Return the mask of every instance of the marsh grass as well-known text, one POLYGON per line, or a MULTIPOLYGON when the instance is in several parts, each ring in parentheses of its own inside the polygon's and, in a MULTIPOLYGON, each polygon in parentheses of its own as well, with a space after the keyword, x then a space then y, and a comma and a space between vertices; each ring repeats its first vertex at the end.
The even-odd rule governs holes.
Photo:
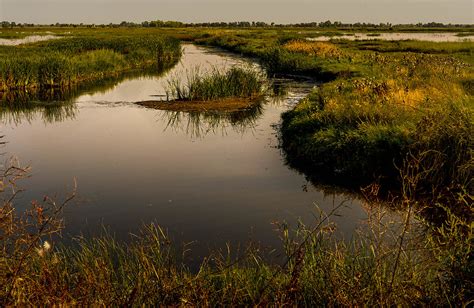
MULTIPOLYGON (((457 183, 465 185, 467 177, 472 176, 472 168, 460 170, 455 165, 473 164, 469 153, 472 149, 473 126, 472 122, 473 102, 462 83, 473 74, 470 66, 456 59, 427 55, 416 55, 390 56, 376 55, 375 61, 384 66, 377 68, 381 77, 361 77, 348 80, 339 80, 323 85, 317 89, 293 110, 284 115, 283 130, 283 141, 290 158, 306 162, 309 166, 326 168, 345 177, 363 179, 367 182, 373 181, 378 174, 396 181, 396 166, 401 164, 407 153, 416 149, 417 152, 432 151, 445 158, 437 168, 440 172, 432 179, 437 182, 441 181, 444 185, 457 183), (440 132, 449 132, 450 138, 440 132), (464 181, 458 178, 464 173, 464 181), (452 170, 445 173, 445 169, 452 170)), ((427 187, 428 192, 432 192, 432 187, 427 187)))
POLYGON ((0 91, 35 91, 46 88, 67 88, 81 83, 99 80, 132 70, 154 68, 158 71, 175 64, 181 55, 182 51, 178 40, 167 37, 143 35, 132 37, 121 36, 111 37, 97 37, 93 36, 73 38, 65 38, 23 46, 0 46, 0 91))
MULTIPOLYGON (((350 61, 356 64, 356 74, 349 78, 340 78, 321 85, 292 110, 283 115, 282 136, 283 144, 289 164, 310 175, 318 174, 320 180, 358 187, 377 180, 387 189, 400 190, 402 186, 397 169, 414 155, 423 158, 418 161, 425 175, 418 186, 418 196, 433 205, 439 199, 441 203, 449 205, 454 213, 473 217, 469 209, 455 197, 459 193, 472 192, 474 188, 472 181, 473 174, 472 137, 474 133, 473 116, 474 107, 470 84, 473 77, 472 63, 465 60, 464 53, 472 48, 472 43, 437 43, 415 42, 362 43, 343 42, 335 44, 347 54, 346 48, 358 48, 357 52, 350 53, 350 61), (364 49, 369 43, 377 52, 364 49), (388 52, 392 47, 398 46, 396 52, 388 52), (408 47, 417 52, 406 52, 408 47)), ((300 56, 317 57, 309 44, 291 41, 286 52, 296 53, 300 56)), ((436 214, 430 213, 431 217, 436 221, 436 214)))
MULTIPOLYGON (((350 241, 337 239, 330 217, 339 213, 320 213, 313 226, 299 226, 293 229, 283 223, 278 226, 284 246, 284 263, 271 263, 258 246, 251 245, 239 258, 232 258, 230 253, 215 251, 204 260, 197 271, 190 271, 181 252, 172 244, 164 229, 149 225, 128 244, 119 243, 109 236, 78 240, 76 247, 68 247, 52 242, 53 249, 46 249, 45 242, 62 229, 59 205, 47 197, 43 203, 34 201, 32 210, 23 214, 15 210, 18 181, 27 176, 27 170, 18 165, 7 169, 0 181, 2 204, 0 212, 0 234, 2 254, 0 258, 0 301, 1 306, 46 304, 55 305, 177 305, 210 306, 222 305, 381 306, 409 305, 448 306, 472 304, 473 276, 472 170, 473 102, 469 88, 472 80, 472 43, 370 42, 338 42, 335 46, 349 56, 338 59, 320 57, 285 48, 284 44, 301 37, 294 30, 290 35, 273 30, 264 33, 215 30, 205 34, 194 32, 196 41, 260 58, 273 71, 319 75, 326 73, 337 79, 321 86, 284 117, 282 136, 285 149, 291 158, 310 170, 309 174, 321 174, 320 167, 337 177, 356 183, 355 178, 373 184, 363 192, 374 191, 366 194, 369 219, 366 227, 350 241), (401 210, 402 220, 393 221, 386 213, 387 201, 380 193, 387 181, 395 181, 399 191, 391 207, 401 210), (421 226, 414 225, 415 217, 421 220, 421 226), (292 38, 278 42, 284 36, 292 38)), ((111 48, 112 52, 127 59, 127 51, 111 48)), ((24 80, 35 80, 37 74, 26 71, 24 80)), ((22 56, 23 50, 14 48, 18 59, 30 60, 22 56)), ((183 94, 190 90, 180 85, 183 94)), ((142 52, 132 56, 139 60, 142 52)), ((46 83, 52 76, 45 74, 46 83)), ((95 52, 84 49, 80 53, 95 52)))
POLYGON ((179 78, 173 78, 168 80, 167 96, 178 101, 207 101, 218 100, 226 98, 250 98, 262 95, 265 90, 266 80, 264 74, 251 67, 240 67, 234 66, 227 70, 219 69, 215 67, 205 73, 200 73, 198 67, 187 73, 187 82, 183 85, 179 78))
POLYGON ((307 306, 360 305, 439 305, 468 304, 473 285, 469 278, 472 273, 472 224, 448 212, 447 218, 441 226, 435 227, 430 224, 418 224, 414 218, 417 213, 413 194, 417 185, 417 162, 401 169, 405 187, 402 202, 405 210, 399 219, 392 218, 385 205, 368 195, 368 221, 362 230, 350 242, 339 239, 332 219, 345 204, 340 204, 327 213, 316 209, 314 226, 299 225, 293 228, 282 221, 276 225, 283 244, 282 262, 268 262, 269 258, 258 245, 250 244, 236 257, 229 245, 226 250, 211 252, 196 270, 190 270, 186 265, 186 255, 190 252, 185 246, 181 249, 174 245, 165 230, 154 224, 144 226, 141 232, 132 235, 129 244, 118 242, 109 234, 92 238, 77 238, 75 245, 66 247, 59 244, 57 235, 63 226, 61 213, 64 207, 73 197, 74 193, 62 203, 47 197, 41 202, 32 202, 32 209, 22 213, 15 209, 18 193, 17 182, 28 175, 28 170, 15 163, 6 169, 2 177, 2 206, 0 210, 0 234, 2 253, 0 257, 1 305, 33 305, 39 302, 54 305, 174 305, 180 306, 249 305, 302 305, 307 306))
POLYGON ((302 53, 310 56, 314 56, 328 58, 338 58, 343 56, 342 50, 335 45, 331 43, 327 42, 315 42, 299 40, 293 40, 284 44, 283 47, 284 48, 291 52, 302 53))

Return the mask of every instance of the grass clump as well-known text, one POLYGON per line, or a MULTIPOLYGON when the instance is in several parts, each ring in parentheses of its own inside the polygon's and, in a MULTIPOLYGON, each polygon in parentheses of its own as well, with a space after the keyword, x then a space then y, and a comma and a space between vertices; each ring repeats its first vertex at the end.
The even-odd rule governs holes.
POLYGON ((265 77, 262 73, 250 68, 243 68, 235 66, 225 71, 215 68, 205 74, 201 74, 198 70, 194 70, 192 73, 188 74, 187 84, 182 85, 180 80, 177 78, 169 80, 168 96, 170 96, 174 99, 180 101, 207 101, 218 100, 228 98, 250 98, 259 96, 265 91, 265 77))

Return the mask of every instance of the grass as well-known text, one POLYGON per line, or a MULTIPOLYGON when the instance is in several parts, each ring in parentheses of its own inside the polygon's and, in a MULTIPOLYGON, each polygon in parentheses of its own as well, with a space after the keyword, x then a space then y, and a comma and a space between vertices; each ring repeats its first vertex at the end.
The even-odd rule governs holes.
POLYGON ((352 57, 357 61, 366 61, 371 59, 367 66, 358 70, 362 76, 349 79, 340 78, 332 82, 322 85, 293 110, 284 115, 282 129, 284 146, 287 150, 289 158, 317 169, 322 168, 347 180, 361 180, 366 184, 382 176, 393 182, 399 182, 397 167, 401 165, 408 153, 431 151, 441 152, 445 159, 433 168, 438 169, 442 166, 453 169, 451 173, 437 176, 435 181, 443 181, 426 188, 429 193, 437 186, 462 184, 471 189, 473 183, 467 183, 467 178, 472 177, 472 170, 461 173, 453 170, 464 165, 472 165, 472 157, 468 154, 472 149, 471 136, 473 132, 473 99, 469 91, 469 86, 462 85, 468 80, 472 80, 473 72, 470 64, 454 57, 400 52, 391 54, 363 53, 352 57), (450 131, 452 140, 459 140, 459 145, 451 144, 447 139, 440 136, 441 131, 450 131), (464 179, 457 178, 454 174, 464 174, 464 179))
POLYGON ((218 100, 226 98, 250 98, 259 96, 263 93, 265 84, 265 77, 254 69, 250 68, 243 68, 235 66, 225 71, 214 68, 209 72, 202 74, 196 69, 187 75, 187 84, 182 85, 180 79, 176 78, 169 80, 168 96, 178 101, 209 101, 218 100))
MULTIPOLYGON (((170 241, 165 231, 156 226, 148 226, 128 244, 118 243, 110 236, 78 240, 77 245, 63 247, 56 237, 62 228, 61 213, 67 202, 59 203, 47 197, 41 202, 33 202, 31 210, 25 213, 15 212, 16 180, 27 176, 27 171, 15 164, 6 170, 1 178, 2 208, 0 212, 0 286, 1 305, 33 305, 39 302, 60 305, 276 305, 355 305, 407 305, 469 305, 473 295, 472 231, 473 151, 473 43, 388 42, 384 41, 357 42, 343 41, 320 43, 303 41, 310 33, 300 33, 302 29, 178 29, 149 31, 134 29, 127 33, 130 37, 158 33, 226 49, 259 59, 271 74, 308 75, 326 81, 283 117, 282 139, 288 162, 317 181, 328 179, 358 187, 371 185, 364 189, 370 218, 366 227, 350 241, 337 240, 330 217, 338 212, 320 214, 314 226, 292 229, 284 224, 280 225, 284 263, 271 262, 272 255, 251 244, 237 259, 234 252, 212 252, 195 272, 186 266, 185 257, 170 241), (402 221, 393 221, 384 214, 387 206, 401 210, 402 221), (387 204, 386 198, 377 193, 395 187, 394 201, 387 204), (412 225, 419 220, 422 226, 412 225), (45 241, 54 244, 51 249, 45 241)), ((15 56, 24 80, 43 80, 45 84, 59 84, 72 73, 58 70, 74 58, 80 63, 98 63, 97 70, 104 72, 115 72, 118 66, 144 62, 147 48, 131 54, 125 47, 129 41, 109 41, 104 37, 120 30, 102 30, 103 42, 88 38, 92 30, 73 30, 75 38, 39 43, 33 46, 0 48, 1 53, 15 56), (53 57, 51 63, 35 61, 43 56, 22 57, 39 52, 38 45, 53 57), (45 65, 41 75, 34 73, 41 64, 45 65)), ((205 77, 195 75, 196 87, 174 85, 182 98, 212 98, 233 93, 233 89, 222 91, 216 80, 227 80, 224 74, 205 82, 205 77)), ((189 120, 201 124, 202 116, 190 116, 189 120)), ((90 72, 100 75, 93 67, 90 72)))
POLYGON ((0 46, 0 91, 4 92, 19 91, 36 91, 48 88, 60 88, 65 89, 86 82, 96 81, 105 78, 115 76, 121 73, 133 70, 154 68, 158 71, 171 66, 181 57, 181 49, 179 41, 168 37, 144 35, 138 36, 118 35, 110 37, 106 36, 89 34, 89 36, 77 37, 71 37, 19 46, 0 46))
MULTIPOLYGON (((305 41, 306 37, 318 36, 309 30, 280 29, 261 32, 254 30, 214 30, 195 37, 195 42, 219 47, 256 58, 260 61, 270 74, 297 75, 311 76, 325 82, 293 109, 283 115, 282 140, 288 163, 317 182, 323 181, 356 188, 378 181, 385 191, 399 192, 402 188, 399 169, 408 160, 417 157, 424 184, 418 185, 418 196, 433 209, 435 203, 442 199, 442 203, 449 204, 455 213, 472 217, 469 208, 455 197, 460 193, 474 191, 472 145, 474 102, 472 84, 474 79, 473 62, 474 43, 466 42, 370 41, 337 40, 326 42, 305 41)), ((431 213, 433 219, 439 221, 437 214, 431 213)))
POLYGON ((155 225, 144 226, 141 233, 133 235, 133 240, 128 244, 118 242, 110 235, 86 239, 78 238, 73 246, 62 246, 57 236, 63 227, 62 212, 75 195, 75 190, 61 203, 47 196, 40 201, 32 201, 31 209, 19 213, 14 206, 18 196, 15 183, 28 175, 28 170, 13 162, 2 173, 2 206, 0 210, 0 233, 2 254, 0 258, 0 301, 2 305, 33 305, 39 302, 51 305, 175 305, 183 306, 246 305, 301 305, 305 306, 364 305, 467 305, 472 297, 472 255, 473 225, 446 210, 449 218, 439 227, 427 223, 418 226, 413 218, 417 215, 415 203, 410 192, 418 183, 407 171, 403 176, 407 194, 403 194, 404 213, 401 220, 390 219, 385 206, 369 198, 368 225, 350 241, 337 240, 336 226, 330 220, 344 204, 337 206, 329 213, 319 212, 312 227, 301 225, 294 229, 282 222, 278 226, 284 249, 280 252, 283 262, 270 261, 273 257, 251 243, 234 258, 235 252, 229 246, 227 251, 213 251, 196 270, 191 270, 185 265, 186 249, 180 250, 173 245, 165 230, 155 225), (420 227, 426 228, 426 232, 420 232, 420 227))

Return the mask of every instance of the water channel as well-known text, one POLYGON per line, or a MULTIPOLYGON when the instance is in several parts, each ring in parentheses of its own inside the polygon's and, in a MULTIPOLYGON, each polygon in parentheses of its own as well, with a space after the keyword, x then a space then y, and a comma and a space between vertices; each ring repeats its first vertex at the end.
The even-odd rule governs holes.
POLYGON ((26 191, 19 196, 18 206, 27 207, 30 200, 42 198, 45 194, 61 198, 72 189, 74 177, 78 185, 78 196, 65 212, 65 237, 100 234, 105 226, 119 239, 127 239, 130 232, 135 232, 144 224, 154 222, 165 228, 176 242, 192 242, 191 248, 198 257, 206 254, 209 249, 222 248, 227 242, 234 244, 256 241, 267 247, 279 247, 280 241, 271 222, 284 220, 295 227, 299 219, 309 225, 314 224, 317 216, 316 205, 327 212, 344 201, 346 203, 334 220, 342 237, 350 238, 366 216, 362 202, 351 196, 321 189, 308 182, 303 175, 287 166, 282 152, 279 148, 278 127, 283 112, 291 108, 315 86, 314 81, 272 80, 281 92, 277 97, 270 95, 258 105, 248 110, 231 113, 192 113, 163 111, 137 106, 134 102, 160 98, 166 94, 167 80, 173 75, 186 81, 186 72, 198 66, 201 70, 234 65, 248 65, 244 60, 220 51, 184 44, 184 54, 179 64, 163 75, 134 77, 122 81, 108 88, 82 93, 65 104, 64 110, 56 108, 54 117, 41 108, 20 112, 1 111, 1 131, 8 143, 2 148, 4 161, 15 155, 25 164, 32 166, 32 177, 19 183, 26 191))

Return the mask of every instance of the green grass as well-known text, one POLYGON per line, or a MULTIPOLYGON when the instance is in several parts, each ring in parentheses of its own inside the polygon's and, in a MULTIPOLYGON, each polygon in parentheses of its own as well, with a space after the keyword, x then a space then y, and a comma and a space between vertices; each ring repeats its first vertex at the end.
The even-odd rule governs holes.
POLYGON ((35 90, 47 88, 67 88, 81 83, 99 80, 132 70, 154 68, 158 71, 171 66, 181 57, 181 49, 179 41, 168 37, 144 35, 140 36, 109 36, 89 35, 91 36, 66 38, 20 46, 0 46, 0 92, 35 90))
POLYGON ((473 71, 471 65, 460 59, 447 55, 399 52, 395 53, 368 53, 364 51, 351 56, 365 66, 357 70, 361 77, 341 78, 322 85, 294 109, 284 115, 282 131, 284 147, 287 151, 289 160, 305 166, 314 173, 316 169, 322 169, 331 176, 339 177, 357 184, 367 184, 381 177, 383 183, 392 185, 400 182, 397 168, 401 166, 408 155, 421 155, 426 152, 440 153, 440 159, 430 167, 425 166, 426 170, 434 169, 439 171, 426 179, 425 193, 430 194, 444 186, 462 186, 471 191, 472 183, 467 180, 472 177, 472 145, 474 101, 470 89, 473 71), (442 131, 449 131, 451 138, 443 137, 442 131), (446 168, 451 171, 440 172, 446 168))
POLYGON ((249 98, 258 96, 263 93, 265 84, 265 78, 262 73, 250 68, 242 68, 234 66, 228 70, 221 70, 214 68, 209 72, 202 74, 196 69, 188 75, 187 84, 182 85, 179 79, 169 79, 169 96, 179 101, 204 101, 217 100, 225 98, 249 98))
MULTIPOLYGON (((212 251, 195 272, 189 269, 181 250, 171 243, 165 231, 155 226, 148 226, 128 244, 119 243, 110 236, 82 239, 72 246, 62 247, 56 236, 62 228, 61 216, 63 204, 46 197, 43 202, 33 202, 31 211, 23 213, 14 210, 16 200, 9 193, 16 180, 27 176, 27 172, 18 166, 6 170, 1 178, 0 243, 0 305, 35 305, 39 302, 51 305, 236 305, 367 306, 424 305, 431 306, 468 305, 473 295, 472 231, 473 151, 473 43, 363 42, 340 41, 323 44, 308 43, 301 40, 312 33, 299 33, 303 29, 145 29, 70 29, 74 37, 29 46, 0 48, 1 61, 9 61, 17 77, 3 80, 22 86, 42 83, 48 86, 66 84, 71 80, 100 79, 119 70, 151 65, 168 51, 179 50, 165 44, 153 45, 144 36, 168 35, 222 48, 260 59, 271 73, 310 75, 328 81, 321 85, 284 116, 282 130, 283 147, 290 163, 313 179, 325 176, 357 186, 372 184, 364 190, 371 223, 351 240, 343 242, 335 236, 333 224, 322 214, 312 227, 288 228, 284 223, 280 227, 284 262, 268 261, 276 256, 252 244, 237 259, 231 247, 228 252, 212 251), (394 203, 379 202, 377 192, 393 185, 397 187, 394 203), (403 221, 386 222, 383 209, 388 206, 402 210, 403 221), (52 241, 53 248, 45 251, 44 240, 52 241), (413 225, 416 215, 422 223, 421 229, 413 225), (78 67, 89 75, 76 75, 78 67)), ((199 87, 177 86, 183 98, 211 98, 234 93, 232 88, 221 92, 219 80, 228 82, 223 73, 208 82, 206 77, 196 76, 199 87)), ((74 114, 74 109, 50 107, 47 118, 74 114)), ((191 116, 189 121, 202 122, 202 117, 191 116)))
POLYGON ((472 32, 460 32, 456 34, 456 36, 463 37, 469 36, 473 36, 474 34, 474 32, 470 31, 472 32))
POLYGON ((474 189, 473 177, 474 171, 472 134, 474 136, 474 101, 472 87, 474 76, 474 42, 468 42, 368 41, 354 41, 308 42, 303 38, 316 35, 309 30, 273 29, 261 33, 254 30, 209 30, 205 34, 195 36, 195 42, 219 47, 259 59, 270 74, 298 75, 311 76, 326 82, 314 90, 312 94, 283 116, 282 135, 283 147, 290 165, 302 171, 315 181, 329 182, 357 188, 377 180, 384 190, 401 191, 399 169, 415 156, 419 162, 419 171, 423 178, 417 192, 421 199, 427 198, 428 203, 445 198, 450 198, 449 202, 456 213, 471 216, 468 209, 456 199, 456 194, 465 191, 472 193, 474 189))

